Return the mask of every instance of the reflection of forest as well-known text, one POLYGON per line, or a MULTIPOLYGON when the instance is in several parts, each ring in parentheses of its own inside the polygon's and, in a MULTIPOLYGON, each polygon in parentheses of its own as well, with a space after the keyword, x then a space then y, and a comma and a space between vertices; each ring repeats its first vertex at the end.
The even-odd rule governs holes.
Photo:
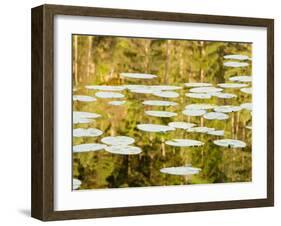
MULTIPOLYGON (((116 187, 136 187, 143 186, 235 182, 251 181, 251 130, 245 127, 251 124, 251 113, 245 110, 229 113, 229 119, 223 121, 202 119, 204 117, 188 117, 181 113, 186 105, 196 103, 210 103, 218 105, 240 105, 251 101, 251 95, 243 93, 238 89, 224 89, 229 93, 237 94, 237 98, 229 99, 220 99, 215 97, 205 100, 186 97, 187 87, 177 91, 181 97, 167 99, 151 95, 132 93, 126 90, 121 92, 126 96, 126 104, 119 106, 108 105, 108 99, 99 99, 94 102, 73 102, 73 110, 98 113, 103 117, 87 124, 75 124, 73 128, 96 128, 101 130, 105 133, 99 137, 89 137, 73 138, 73 145, 85 143, 100 143, 101 137, 120 135, 132 137, 136 140, 135 145, 142 148, 142 153, 135 155, 114 155, 103 150, 101 151, 73 154, 73 176, 82 181, 81 189, 116 187), (166 124, 173 121, 192 122, 199 126, 206 126, 225 131, 224 138, 238 139, 246 142, 247 147, 241 149, 225 148, 214 145, 212 141, 222 137, 204 134, 187 132, 183 130, 176 130, 164 134, 154 133, 147 133, 136 129, 137 124, 145 123, 166 124), (161 173, 159 169, 166 167, 189 165, 203 169, 198 175, 190 176, 175 176, 161 173), (163 141, 176 138, 185 138, 198 140, 205 143, 202 147, 182 148, 165 145, 163 141), (162 110, 179 113, 176 117, 168 118, 152 117, 144 114, 144 110, 162 110), (178 106, 159 107, 142 105, 143 100, 166 100, 178 102, 178 106)), ((243 54, 251 57, 251 44, 242 43, 196 41, 147 39, 88 36, 79 36, 73 35, 73 74, 74 94, 94 96, 95 91, 86 89, 84 85, 121 85, 126 84, 155 85, 176 85, 184 87, 184 83, 191 82, 205 82, 214 84, 228 82, 229 77, 237 75, 251 75, 251 61, 247 60, 250 66, 238 68, 224 67, 224 55, 231 54, 243 54), (149 80, 124 79, 119 75, 123 72, 134 72, 156 74, 157 78, 149 80)))

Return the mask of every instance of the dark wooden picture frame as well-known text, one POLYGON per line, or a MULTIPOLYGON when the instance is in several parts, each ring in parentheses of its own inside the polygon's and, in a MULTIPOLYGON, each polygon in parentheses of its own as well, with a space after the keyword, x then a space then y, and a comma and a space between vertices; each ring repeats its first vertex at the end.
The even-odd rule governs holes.
POLYGON ((203 15, 145 11, 83 7, 52 5, 43 5, 32 9, 32 188, 31 213, 32 217, 45 221, 57 220, 108 217, 132 215, 156 214, 195 211, 227 209, 274 206, 274 19, 269 19, 203 15), (54 155, 53 151, 54 115, 54 105, 53 101, 54 97, 54 61, 54 15, 88 16, 163 21, 188 22, 214 24, 233 25, 263 27, 267 28, 267 198, 263 199, 255 199, 232 201, 227 201, 162 205, 96 209, 61 211, 54 211, 54 155))

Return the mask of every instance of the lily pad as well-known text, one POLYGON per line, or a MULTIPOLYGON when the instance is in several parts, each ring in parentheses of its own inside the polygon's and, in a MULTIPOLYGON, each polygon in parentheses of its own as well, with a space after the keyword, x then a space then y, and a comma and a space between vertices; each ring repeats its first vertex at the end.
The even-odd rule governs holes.
POLYGON ((105 137, 101 139, 101 142, 106 144, 109 145, 117 146, 121 145, 126 146, 134 143, 135 141, 135 139, 127 136, 107 136, 109 137, 105 137))
POLYGON ((124 95, 120 93, 114 92, 99 92, 95 93, 95 96, 99 98, 124 98, 124 95))
POLYGON ((74 111, 73 114, 73 122, 74 124, 81 123, 89 123, 93 121, 92 119, 98 118, 102 116, 101 115, 94 113, 86 112, 74 111))
POLYGON ((209 83, 185 83, 185 85, 184 83, 185 87, 209 87, 213 85, 209 83))
POLYGON ((238 140, 230 139, 220 139, 222 140, 217 140, 213 141, 214 143, 215 144, 219 146, 231 148, 242 148, 246 147, 246 143, 242 141, 238 140))
POLYGON ((204 143, 200 141, 188 139, 174 139, 172 140, 167 141, 164 143, 170 146, 181 147, 196 147, 204 145, 204 143))
POLYGON ((196 110, 208 110, 212 109, 216 107, 216 105, 210 104, 191 104, 186 106, 185 105, 185 109, 196 110))
POLYGON ((243 109, 245 109, 251 111, 252 111, 252 103, 244 103, 239 106, 243 109))
POLYGON ((142 149, 138 147, 133 146, 129 146, 120 145, 116 146, 109 146, 105 148, 106 151, 111 153, 114 154, 129 155, 133 155, 138 154, 142 152, 142 149))
POLYGON ((224 136, 224 130, 213 130, 215 131, 211 131, 207 132, 207 134, 217 136, 224 136))
POLYGON ((179 122, 171 122, 167 124, 169 125, 168 126, 178 129, 183 129, 185 130, 193 127, 197 125, 193 123, 179 122))
POLYGON ((74 95, 73 97, 73 101, 87 102, 91 102, 96 101, 96 98, 90 96, 80 95, 74 95))
POLYGON ((150 86, 152 89, 161 91, 165 91, 178 90, 183 88, 181 86, 167 85, 154 85, 150 86))
POLYGON ((164 133, 169 131, 173 131, 176 129, 174 128, 169 126, 156 124, 138 124, 137 127, 139 130, 147 132, 164 132, 164 133))
POLYGON ((215 108, 214 107, 214 111, 223 113, 227 113, 239 111, 243 108, 239 107, 241 106, 224 105, 226 106, 219 106, 215 108))
POLYGON ((179 97, 179 94, 177 92, 171 91, 157 91, 153 93, 155 96, 167 98, 175 98, 179 97))
POLYGON ((178 103, 170 101, 153 100, 152 100, 146 100, 148 101, 143 101, 144 106, 145 105, 152 106, 174 106, 178 105, 178 103))
POLYGON ((85 86, 85 88, 92 90, 108 91, 121 91, 125 89, 125 87, 123 86, 117 86, 101 85, 94 85, 92 86, 88 85, 90 86, 85 86))
POLYGON ((252 80, 252 76, 234 76, 229 78, 230 81, 241 82, 251 82, 252 80))
POLYGON ((187 116, 200 116, 205 114, 206 112, 206 110, 196 109, 184 109, 186 110, 182 111, 183 114, 187 116))
POLYGON ((195 87, 197 88, 193 88, 189 90, 190 92, 195 93, 214 93, 222 91, 224 89, 213 87, 195 87))
POLYGON ((226 114, 219 112, 210 112, 203 115, 205 116, 202 116, 206 119, 211 120, 225 120, 229 118, 230 117, 226 114))
POLYGON ((138 73, 121 73, 120 76, 122 77, 136 79, 152 79, 157 77, 157 76, 152 74, 138 73))
POLYGON ((145 111, 145 114, 150 116, 161 117, 167 118, 177 116, 177 113, 170 112, 166 111, 145 111))
POLYGON ((82 183, 79 179, 75 178, 73 178, 72 185, 73 190, 76 190, 80 187, 82 183))
POLYGON ((118 106, 123 105, 127 102, 125 101, 110 101, 108 104, 115 106, 118 106))
POLYGON ((152 94, 156 91, 150 88, 146 87, 147 88, 142 88, 132 89, 129 91, 133 93, 144 94, 152 94))
POLYGON ((167 174, 176 175, 180 175, 184 176, 189 175, 193 175, 198 174, 201 170, 200 168, 196 168, 189 166, 182 166, 178 167, 172 167, 164 168, 160 169, 160 172, 167 174))
POLYGON ((102 131, 98 129, 92 128, 86 129, 80 128, 76 128, 78 129, 73 129, 73 136, 76 137, 95 137, 99 136, 103 134, 103 131, 102 131))
POLYGON ((241 91, 248 94, 252 94, 252 87, 248 87, 250 88, 241 88, 240 91, 241 91))
POLYGON ((246 87, 249 85, 242 83, 222 83, 218 84, 219 87, 226 88, 239 88, 246 87))
POLYGON ((245 67, 249 65, 248 63, 244 62, 229 61, 228 62, 224 62, 224 66, 229 67, 236 67, 234 68, 239 67, 245 67))
POLYGON ((214 128, 204 127, 193 127, 187 130, 189 132, 204 133, 208 133, 212 131, 216 131, 215 130, 214 128))
POLYGON ((236 54, 232 55, 225 55, 224 58, 225 59, 240 60, 248 60, 249 58, 249 57, 245 55, 241 55, 236 54))
POLYGON ((188 97, 200 99, 209 99, 213 96, 211 94, 207 93, 186 93, 185 95, 188 97))
POLYGON ((229 93, 224 93, 219 92, 215 93, 212 93, 212 96, 214 96, 218 98, 225 99, 229 99, 238 97, 237 96, 237 95, 229 93))
POLYGON ((92 151, 96 151, 104 149, 104 148, 108 146, 107 145, 96 143, 88 143, 84 144, 81 144, 73 146, 73 151, 74 153, 87 152, 92 151))

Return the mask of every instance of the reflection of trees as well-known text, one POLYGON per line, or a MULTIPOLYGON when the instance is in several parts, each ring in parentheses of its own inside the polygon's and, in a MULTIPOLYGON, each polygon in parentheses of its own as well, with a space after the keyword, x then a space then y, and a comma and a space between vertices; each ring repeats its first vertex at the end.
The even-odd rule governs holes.
MULTIPOLYGON (((89 124, 74 125, 74 128, 79 127, 88 128, 92 127, 99 128, 104 132, 103 136, 122 135, 133 137, 136 141, 135 145, 142 148, 143 152, 136 156, 129 156, 115 155, 102 151, 87 153, 74 154, 73 175, 83 181, 82 188, 94 188, 182 184, 193 183, 214 183, 236 181, 251 181, 251 130, 245 129, 246 125, 251 125, 251 114, 244 109, 238 113, 231 113, 232 117, 225 121, 216 121, 204 120, 199 117, 192 117, 184 116, 181 112, 185 105, 195 103, 209 103, 221 105, 239 105, 246 102, 251 102, 251 95, 243 94, 238 89, 225 91, 236 94, 239 98, 226 100, 215 98, 208 100, 201 100, 184 97, 186 90, 177 90, 181 97, 171 100, 178 102, 179 106, 167 107, 161 107, 143 106, 142 101, 149 99, 163 99, 152 95, 139 94, 123 91, 127 101, 124 106, 111 106, 107 104, 107 100, 99 100, 93 103, 87 103, 75 102, 73 106, 75 110, 100 113, 103 117, 89 124), (184 121, 225 131, 225 137, 243 140, 249 145, 242 150, 236 150, 215 146, 212 141, 221 137, 187 132, 183 130, 178 130, 164 134, 142 132, 136 129, 136 125, 142 123, 153 123, 166 125, 172 121, 184 121), (188 178, 162 174, 159 170, 164 167, 187 165, 189 164, 202 168, 201 174, 188 178), (199 140, 205 142, 205 146, 194 148, 184 148, 172 147, 164 144, 164 141, 174 138, 185 138, 199 140), (163 118, 151 117, 144 114, 144 110, 164 110, 177 112, 178 116, 171 118, 163 118)), ((136 84, 136 80, 123 79, 118 75, 122 72, 135 72, 155 74, 159 77, 153 80, 137 81, 137 84, 167 84, 178 85, 187 82, 209 82, 214 84, 228 81, 229 76, 251 74, 251 66, 244 68, 223 68, 223 55, 237 53, 251 56, 251 45, 239 43, 212 42, 200 41, 166 40, 105 37, 73 36, 73 77, 74 85, 79 88, 76 94, 94 95, 95 91, 82 88, 86 84, 118 85, 123 84, 136 84)), ((77 138, 73 140, 74 144, 100 142, 100 137, 95 138, 77 138)))

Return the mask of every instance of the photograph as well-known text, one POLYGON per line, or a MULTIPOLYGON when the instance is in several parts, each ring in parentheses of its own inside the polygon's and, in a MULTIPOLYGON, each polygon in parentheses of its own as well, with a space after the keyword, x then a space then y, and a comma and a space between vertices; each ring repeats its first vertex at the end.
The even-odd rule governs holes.
POLYGON ((223 183, 252 182, 252 49, 252 42, 242 42, 155 38, 139 37, 128 37, 76 34, 72 34, 72 150, 66 150, 72 153, 72 190, 149 187, 149 186, 169 186, 223 183))

